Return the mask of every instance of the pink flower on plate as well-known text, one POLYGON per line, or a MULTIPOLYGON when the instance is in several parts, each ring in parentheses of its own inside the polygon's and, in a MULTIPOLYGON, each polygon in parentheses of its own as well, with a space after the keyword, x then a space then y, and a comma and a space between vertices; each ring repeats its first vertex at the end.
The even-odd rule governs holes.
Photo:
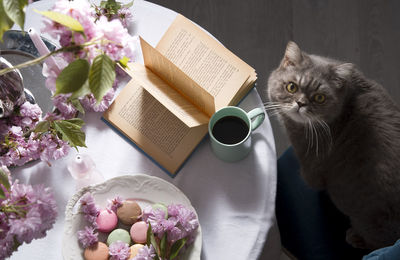
POLYGON ((151 245, 149 246, 145 245, 145 246, 139 249, 138 254, 132 259, 135 260, 153 260, 155 256, 156 256, 154 247, 151 245))
POLYGON ((95 201, 92 195, 88 192, 89 193, 85 193, 80 200, 81 207, 81 211, 83 212, 85 219, 89 221, 91 224, 96 225, 96 219, 99 214, 100 210, 99 209, 95 203, 95 201))
POLYGON ((128 244, 124 242, 120 241, 117 241, 117 242, 112 243, 109 248, 109 250, 110 260, 127 260, 130 256, 130 248, 128 244))
POLYGON ((112 211, 114 211, 116 213, 118 208, 121 206, 122 206, 123 200, 120 196, 115 197, 113 200, 110 200, 108 201, 107 210, 112 211))
POLYGON ((95 229, 92 227, 90 227, 86 226, 83 230, 79 230, 78 233, 78 239, 81 244, 83 247, 84 248, 90 247, 91 246, 98 242, 98 233, 95 233, 95 229))

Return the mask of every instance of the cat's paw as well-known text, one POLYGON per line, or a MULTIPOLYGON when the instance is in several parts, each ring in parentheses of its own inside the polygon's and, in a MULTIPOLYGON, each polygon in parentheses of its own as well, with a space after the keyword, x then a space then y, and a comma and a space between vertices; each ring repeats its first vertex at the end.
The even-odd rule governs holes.
POLYGON ((355 248, 360 248, 362 249, 366 248, 366 244, 364 240, 353 228, 349 228, 346 233, 346 240, 348 244, 355 248))

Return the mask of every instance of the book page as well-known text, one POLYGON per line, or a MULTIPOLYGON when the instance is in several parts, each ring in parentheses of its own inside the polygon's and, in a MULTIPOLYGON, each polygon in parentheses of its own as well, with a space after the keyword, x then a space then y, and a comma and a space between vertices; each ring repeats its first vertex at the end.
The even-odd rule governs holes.
POLYGON ((217 110, 226 106, 226 104, 234 106, 238 104, 254 85, 255 82, 257 78, 256 74, 255 73, 250 76, 237 93, 230 101, 228 100, 224 100, 223 98, 219 99, 216 105, 217 110))
POLYGON ((182 120, 186 125, 190 127, 195 127, 204 124, 208 124, 209 117, 201 111, 173 88, 171 87, 150 70, 141 64, 137 63, 129 63, 128 66, 127 72, 132 78, 132 79, 137 81, 142 82, 142 86, 154 97, 176 116, 182 120))
POLYGON ((251 75, 255 75, 254 69, 249 66, 203 30, 182 15, 178 15, 158 44, 156 48, 162 54, 176 65, 180 69, 215 98, 215 103, 228 105, 246 82, 251 75))
POLYGON ((189 127, 159 102, 138 82, 131 80, 125 87, 114 101, 108 110, 104 113, 103 117, 126 136, 146 153, 153 158, 163 167, 171 173, 175 173, 204 136, 207 132, 207 124, 192 128, 189 127))
POLYGON ((214 97, 202 88, 194 81, 184 73, 175 65, 144 40, 140 38, 141 45, 145 66, 167 83, 170 86, 174 88, 198 108, 210 117, 215 111, 214 97))

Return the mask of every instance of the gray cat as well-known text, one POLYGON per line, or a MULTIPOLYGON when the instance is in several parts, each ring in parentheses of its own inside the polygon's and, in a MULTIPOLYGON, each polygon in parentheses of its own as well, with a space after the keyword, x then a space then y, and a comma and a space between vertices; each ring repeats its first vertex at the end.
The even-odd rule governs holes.
POLYGON ((366 78, 354 65, 302 52, 295 43, 289 42, 283 59, 279 67, 271 73, 268 82, 268 94, 270 101, 267 108, 277 113, 285 127, 301 166, 301 173, 306 182, 312 187, 326 190, 337 208, 350 218, 351 227, 347 232, 346 239, 353 247, 375 249, 390 245, 400 238, 400 110, 382 86, 366 78))

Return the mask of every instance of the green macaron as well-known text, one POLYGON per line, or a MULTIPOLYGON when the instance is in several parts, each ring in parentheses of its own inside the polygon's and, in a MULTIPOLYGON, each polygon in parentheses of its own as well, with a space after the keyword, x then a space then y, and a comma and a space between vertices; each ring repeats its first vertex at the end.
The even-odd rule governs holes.
POLYGON ((165 219, 168 219, 168 210, 166 206, 167 205, 165 205, 162 203, 156 203, 152 205, 152 209, 155 210, 159 209, 165 212, 165 219))
POLYGON ((123 229, 114 229, 109 235, 107 239, 107 243, 109 247, 113 242, 121 241, 127 243, 129 246, 131 243, 131 238, 129 232, 123 229))

